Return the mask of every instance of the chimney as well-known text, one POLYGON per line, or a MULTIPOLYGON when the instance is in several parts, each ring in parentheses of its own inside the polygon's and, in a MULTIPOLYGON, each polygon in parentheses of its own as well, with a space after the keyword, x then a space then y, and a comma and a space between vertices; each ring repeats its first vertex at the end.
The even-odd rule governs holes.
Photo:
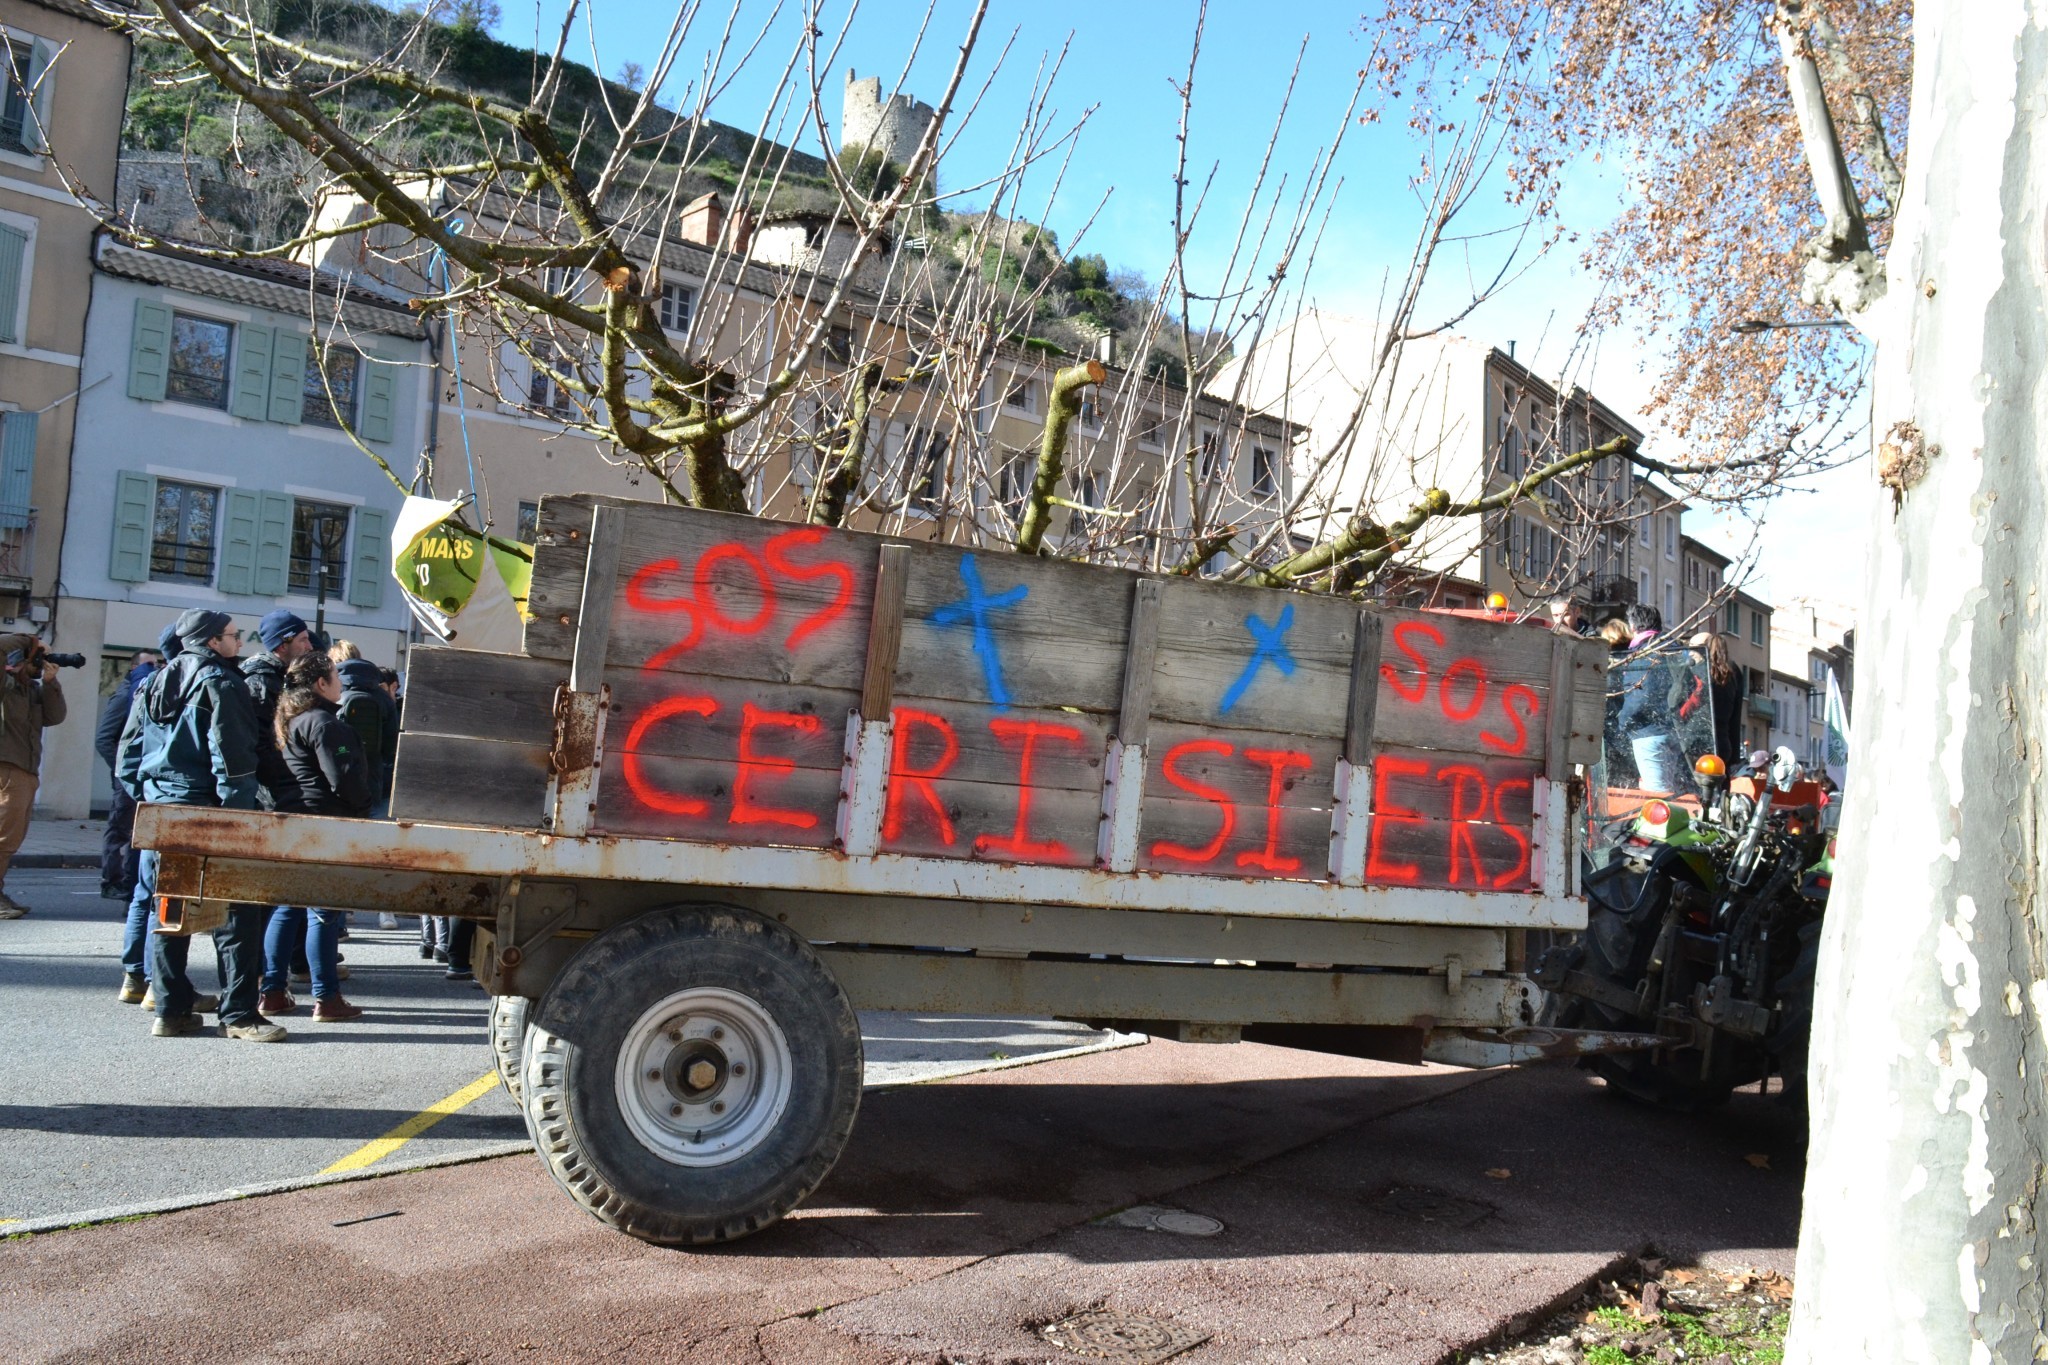
POLYGON ((690 203, 681 211, 678 228, 679 240, 707 247, 717 247, 723 234, 726 217, 725 205, 714 190, 705 194, 690 203))

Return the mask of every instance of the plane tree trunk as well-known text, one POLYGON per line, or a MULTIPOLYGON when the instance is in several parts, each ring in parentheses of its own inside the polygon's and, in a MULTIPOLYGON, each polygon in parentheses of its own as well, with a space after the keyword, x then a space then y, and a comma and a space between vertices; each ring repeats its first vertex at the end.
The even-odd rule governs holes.
POLYGON ((1888 289, 1859 319, 1878 342, 1872 426, 1878 479, 1858 640, 1850 780, 1820 961, 1810 1086, 1813 1124, 1788 1360, 1824 1365, 1847 1361, 2017 1362, 2048 1358, 2040 1197, 2048 1161, 2047 955, 2044 951, 2044 772, 2048 763, 2048 191, 2048 0, 1925 0, 1916 7, 1914 89, 1905 201, 1885 266, 1888 289))

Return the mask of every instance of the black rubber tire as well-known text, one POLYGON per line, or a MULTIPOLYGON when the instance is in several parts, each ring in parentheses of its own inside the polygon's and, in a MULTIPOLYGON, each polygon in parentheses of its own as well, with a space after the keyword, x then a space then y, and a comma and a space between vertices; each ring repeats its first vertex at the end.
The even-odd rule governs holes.
POLYGON ((756 1232, 780 1219, 823 1181, 850 1137, 861 1097, 863 1055, 858 1019, 842 988, 807 943, 785 927, 743 908, 699 903, 653 911, 605 932, 586 945, 556 979, 531 1016, 523 1062, 524 1114, 538 1150, 553 1177, 572 1198, 603 1222, 651 1244, 676 1246, 725 1242, 756 1232), (743 994, 771 1016, 790 1046, 791 1084, 785 1109, 759 1145, 726 1165, 685 1167, 662 1158, 635 1135, 621 1110, 614 1079, 620 1050, 635 1022, 651 1004, 686 988, 715 987, 743 994))
POLYGON ((501 1083, 516 1105, 521 1102, 523 1054, 528 1022, 533 1002, 526 997, 513 995, 493 996, 490 1017, 490 1038, 501 1083))
POLYGON ((1800 929, 1801 949, 1788 971, 1774 983, 1774 990, 1783 1010, 1778 1027, 1768 1041, 1787 1099, 1803 1113, 1807 1105, 1808 1062, 1814 1004, 1821 923, 1817 920, 1800 929))
MULTIPOLYGON (((1668 902, 1669 890, 1645 896, 1625 910, 1618 905, 1635 900, 1638 883, 1621 877, 1612 884, 1615 904, 1597 895, 1590 897, 1588 927, 1580 937, 1578 969, 1632 993, 1643 981, 1668 902)), ((1635 1101, 1688 1113, 1716 1106, 1728 1100, 1734 1084, 1716 1077, 1699 1077, 1696 1051, 1661 1049, 1600 1054, 1585 1059, 1584 1067, 1602 1078, 1610 1088, 1635 1101)), ((1557 1014, 1557 1022, 1564 1027, 1624 1031, 1656 1032, 1655 1021, 1573 997, 1557 1014)))

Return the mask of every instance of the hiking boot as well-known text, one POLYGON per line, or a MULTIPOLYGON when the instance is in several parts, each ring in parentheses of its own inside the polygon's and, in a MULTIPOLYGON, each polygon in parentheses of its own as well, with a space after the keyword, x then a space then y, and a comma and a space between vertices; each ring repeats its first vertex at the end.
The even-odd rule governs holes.
POLYGON ((29 908, 14 900, 4 892, 0 892, 0 920, 9 920, 21 918, 30 913, 29 908))
POLYGON ((142 973, 124 973, 123 984, 117 997, 119 1002, 125 1004, 139 1004, 149 995, 149 983, 142 973))
POLYGON ((475 978, 473 969, 451 966, 444 974, 445 979, 452 982, 473 982, 475 978))
POLYGON ((154 1020, 151 1031, 153 1037, 177 1037, 197 1035, 205 1030, 204 1020, 196 1012, 182 1015, 159 1016, 154 1020))
POLYGON ((286 1040, 287 1032, 285 1028, 260 1017, 244 1023, 220 1025, 223 1036, 231 1039, 256 1043, 274 1043, 286 1040))
POLYGON ((261 1014, 268 1016, 290 1014, 297 1009, 297 1001, 284 990, 271 990, 260 993, 258 1007, 261 1014))
MULTIPOLYGON (((219 998, 217 994, 195 993, 192 1006, 192 1012, 200 1014, 217 1013, 219 1005, 219 998)), ((139 1003, 145 1011, 155 1012, 155 1003, 153 985, 147 985, 139 1003)))
POLYGON ((312 1017, 316 1021, 346 1021, 359 1018, 365 1013, 361 1007, 354 1006, 338 995, 315 1000, 312 1017))
POLYGON ((400 926, 396 915, 389 912, 380 912, 378 920, 378 927, 382 930, 397 930, 400 926))
POLYGON ((432 946, 422 943, 419 947, 418 951, 419 955, 422 960, 433 960, 436 955, 436 951, 432 946))

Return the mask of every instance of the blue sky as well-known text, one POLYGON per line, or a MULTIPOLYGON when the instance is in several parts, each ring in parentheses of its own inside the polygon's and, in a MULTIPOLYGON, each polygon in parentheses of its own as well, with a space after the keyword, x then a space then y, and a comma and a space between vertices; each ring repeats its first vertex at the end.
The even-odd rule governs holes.
MULTIPOLYGON (((1044 5, 995 0, 984 26, 966 86, 971 96, 1008 43, 1000 71, 942 167, 942 185, 968 185, 1007 163, 1019 116, 1050 60, 1066 52, 1048 103, 1063 127, 1093 108, 1053 196, 1053 158, 1029 181, 1016 213, 1051 227, 1069 249, 1096 252, 1157 282, 1171 258, 1175 138, 1197 7, 1193 0, 1122 0, 1091 5, 1044 5)), ((1204 31, 1188 157, 1191 179, 1216 178, 1190 251, 1194 282, 1214 288, 1298 54, 1302 66, 1272 164, 1298 184, 1320 151, 1331 145, 1359 72, 1373 52, 1358 0, 1215 0, 1204 31)), ((1421 154, 1400 108, 1373 125, 1350 124, 1334 169, 1342 179, 1308 286, 1316 304, 1371 317, 1388 279, 1403 270, 1420 215, 1409 183, 1421 154)), ((1860 530, 1863 481, 1853 473, 1829 478, 1818 493, 1781 500, 1762 537, 1766 595, 1858 593, 1862 551, 1843 552, 1860 530)), ((871 0, 859 8, 823 86, 834 121, 847 68, 934 102, 943 89, 972 7, 966 0, 939 0, 920 49, 904 70, 925 5, 904 0, 871 0)), ((1571 246, 1561 246, 1458 328, 1499 346, 1514 341, 1518 358, 1547 374, 1563 368, 1574 328, 1598 290, 1571 246)), ((735 27, 735 51, 768 24, 760 45, 712 106, 713 116, 753 131, 797 42, 801 3, 787 0, 771 24, 772 0, 752 0, 735 27)), ((674 0, 605 0, 593 19, 598 64, 609 76, 628 60, 651 61, 675 13, 674 0)), ((1652 381, 1635 338, 1608 337, 1578 377, 1618 411, 1638 412, 1652 381)), ((1566 226, 1586 234, 1604 225, 1619 203, 1621 179, 1604 167, 1576 167, 1560 209, 1566 226)), ((669 103, 694 104, 691 84, 728 16, 714 0, 699 19, 664 95, 669 103)), ((497 33, 508 42, 553 44, 565 0, 543 0, 537 11, 508 3, 497 33)), ((1441 262, 1420 317, 1465 297, 1467 261, 1456 255, 1441 262)), ((1748 545, 1750 527, 1702 517, 1698 532, 1732 553, 1748 545)), ((1481 193, 1472 210, 1476 227, 1513 222, 1496 184, 1481 193)), ((592 30, 581 17, 569 51, 590 62, 592 30)), ((823 20, 828 45, 845 22, 847 5, 834 2, 823 20)), ((1489 274, 1493 261, 1482 246, 1469 264, 1473 273, 1489 274)), ((815 147, 791 122, 769 133, 815 147)), ((982 207, 987 195, 970 194, 950 207, 982 207)))

